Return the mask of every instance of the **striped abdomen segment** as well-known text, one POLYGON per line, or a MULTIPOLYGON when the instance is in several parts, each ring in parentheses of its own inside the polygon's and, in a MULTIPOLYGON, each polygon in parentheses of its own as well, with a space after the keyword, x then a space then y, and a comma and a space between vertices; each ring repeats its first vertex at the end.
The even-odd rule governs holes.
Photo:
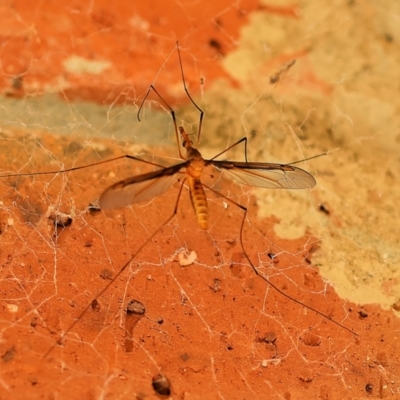
POLYGON ((193 208, 197 218, 199 225, 202 229, 208 229, 208 208, 207 199, 203 187, 199 178, 193 178, 189 175, 187 178, 189 186, 190 196, 193 208))

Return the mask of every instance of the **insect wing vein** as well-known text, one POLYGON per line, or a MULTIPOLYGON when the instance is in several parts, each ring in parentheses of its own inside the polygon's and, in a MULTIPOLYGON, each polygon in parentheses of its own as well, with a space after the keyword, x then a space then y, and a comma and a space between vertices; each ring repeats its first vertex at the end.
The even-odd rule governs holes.
POLYGON ((188 161, 176 164, 176 165, 125 179, 114 184, 104 191, 100 198, 99 202, 102 209, 111 209, 118 208, 150 199, 163 193, 176 181, 184 168, 188 165, 188 161))
POLYGON ((227 175, 241 184, 260 187, 278 189, 303 189, 313 187, 316 183, 314 178, 310 173, 300 168, 288 164, 240 162, 232 161, 212 161, 207 162, 213 165, 227 175))

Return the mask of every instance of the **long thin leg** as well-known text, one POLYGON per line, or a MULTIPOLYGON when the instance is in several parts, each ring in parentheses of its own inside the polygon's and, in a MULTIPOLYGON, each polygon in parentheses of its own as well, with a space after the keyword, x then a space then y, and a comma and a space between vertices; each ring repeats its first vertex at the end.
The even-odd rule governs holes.
POLYGON ((98 300, 99 297, 107 291, 107 290, 125 270, 130 264, 145 247, 148 243, 152 241, 153 239, 166 224, 173 219, 177 212, 178 206, 184 183, 186 179, 184 179, 181 184, 173 212, 148 238, 136 251, 131 257, 121 268, 117 273, 109 282, 95 297, 81 312, 77 318, 67 329, 59 338, 55 344, 45 353, 43 357, 45 358, 53 351, 57 344, 61 345, 63 340, 71 331, 77 324, 91 307, 92 303, 98 300))
POLYGON ((181 73, 184 89, 187 95, 191 102, 196 108, 200 113, 198 130, 196 147, 198 147, 200 140, 201 131, 202 127, 202 123, 204 115, 204 111, 195 103, 188 90, 186 84, 181 56, 179 42, 177 41, 176 45, 178 53, 180 66, 181 73))
POLYGON ((2 175, 0 175, 0 178, 11 177, 27 176, 36 175, 40 175, 53 174, 69 172, 78 170, 111 162, 126 158, 132 160, 138 161, 155 166, 161 168, 165 168, 165 166, 145 160, 129 155, 123 155, 113 158, 109 159, 82 166, 73 167, 71 168, 53 171, 47 171, 31 173, 17 173, 2 175))
MULTIPOLYGON (((245 143, 245 161, 248 162, 247 155, 247 137, 244 137, 239 140, 210 159, 209 161, 211 161, 217 158, 226 152, 239 144, 244 141, 245 143)), ((313 156, 300 160, 288 163, 287 165, 292 165, 307 161, 329 154, 325 152, 317 155, 313 156)))
POLYGON ((239 239, 240 237, 240 242, 243 253, 253 270, 255 274, 265 281, 265 282, 277 292, 284 297, 309 310, 319 315, 325 319, 333 323, 349 332, 357 337, 359 335, 350 329, 336 321, 330 318, 318 310, 292 297, 279 288, 268 279, 268 277, 261 273, 259 271, 252 262, 246 251, 244 247, 243 240, 243 232, 244 224, 246 217, 248 209, 240 204, 218 192, 203 183, 203 186, 210 190, 219 196, 224 198, 231 203, 237 206, 244 211, 244 213, 241 225, 239 239))
POLYGON ((178 150, 180 158, 185 159, 182 154, 181 149, 178 130, 176 118, 175 113, 171 106, 167 103, 155 88, 152 84, 150 86, 139 108, 137 115, 138 120, 141 121, 140 118, 140 113, 147 98, 151 90, 153 90, 157 95, 162 102, 169 111, 173 120, 174 127, 176 136, 176 140, 178 148, 178 150))
MULTIPOLYGON (((173 109, 159 93, 156 89, 152 83, 149 88, 139 108, 137 115, 138 120, 140 121, 140 114, 143 107, 144 103, 148 97, 149 93, 153 90, 165 106, 169 111, 172 117, 175 131, 179 154, 182 159, 185 159, 182 154, 181 149, 176 118, 175 113, 173 109)), ((186 94, 192 103, 200 113, 196 148, 198 146, 200 139, 201 132, 203 119, 204 115, 204 111, 197 105, 191 96, 188 90, 185 79, 183 67, 180 50, 179 43, 177 41, 176 45, 178 53, 180 67, 182 80, 184 89, 186 94)))
POLYGON ((288 163, 287 165, 292 165, 303 162, 313 159, 323 156, 327 155, 329 153, 325 152, 314 156, 313 156, 300 160, 288 163))
POLYGON ((247 137, 244 137, 242 138, 227 148, 210 159, 209 161, 211 161, 217 158, 221 155, 225 153, 231 149, 244 141, 245 143, 245 161, 248 162, 247 155, 247 137))

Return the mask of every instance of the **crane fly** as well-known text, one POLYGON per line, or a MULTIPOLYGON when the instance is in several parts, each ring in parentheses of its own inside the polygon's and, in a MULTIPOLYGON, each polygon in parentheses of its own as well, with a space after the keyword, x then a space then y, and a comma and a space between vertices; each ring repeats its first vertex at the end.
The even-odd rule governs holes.
POLYGON ((288 164, 228 161, 208 160, 204 159, 199 151, 193 145, 183 127, 179 126, 179 131, 181 135, 182 146, 186 149, 185 161, 169 167, 125 179, 112 185, 101 195, 99 203, 101 209, 113 209, 148 200, 165 192, 184 173, 183 185, 187 180, 192 205, 199 225, 204 230, 208 229, 208 211, 207 198, 201 180, 203 169, 210 164, 219 170, 223 170, 241 184, 269 188, 299 189, 312 188, 316 183, 314 177, 306 171, 288 164))
MULTIPOLYGON (((207 198, 203 186, 223 197, 243 210, 244 213, 240 230, 240 242, 243 253, 256 275, 260 277, 281 295, 310 310, 355 335, 353 331, 314 308, 301 302, 290 296, 280 289, 258 270, 252 262, 243 245, 243 228, 247 213, 247 208, 223 195, 201 182, 201 176, 204 168, 210 165, 225 173, 234 180, 243 185, 275 189, 308 189, 316 185, 316 180, 310 173, 293 165, 305 161, 324 155, 322 154, 288 164, 253 162, 247 161, 247 138, 244 137, 210 159, 204 159, 199 151, 193 144, 183 126, 178 127, 174 111, 163 98, 153 85, 151 85, 144 98, 139 108, 137 117, 140 122, 140 111, 149 94, 153 90, 170 112, 173 122, 179 155, 184 161, 169 167, 163 167, 158 170, 124 179, 114 184, 105 190, 100 197, 99 204, 101 209, 110 209, 119 208, 150 199, 163 193, 175 182, 179 180, 181 184, 173 213, 148 239, 133 257, 158 233, 160 229, 172 219, 177 212, 179 200, 186 180, 188 183, 189 195, 198 224, 202 230, 208 230, 208 207, 207 198), (215 160, 217 158, 244 141, 245 151, 245 162, 222 160, 215 160), (186 150, 186 157, 182 153, 180 143, 186 150)), ((200 113, 197 137, 197 147, 199 143, 204 112, 193 100, 187 88, 182 65, 179 44, 177 42, 177 48, 183 85, 187 96, 200 113)), ((118 272, 118 276, 126 268, 130 261, 118 272)))
MULTIPOLYGON (((179 156, 183 161, 174 165, 167 167, 129 155, 125 155, 83 166, 74 167, 56 171, 38 172, 37 175, 51 174, 74 171, 96 165, 103 164, 125 158, 142 162, 152 165, 159 168, 153 171, 130 177, 113 184, 102 193, 99 200, 101 210, 120 208, 151 199, 165 192, 177 181, 181 182, 177 198, 173 212, 145 241, 119 270, 109 282, 81 312, 75 321, 61 334, 57 343, 61 344, 64 339, 92 306, 107 290, 125 270, 135 258, 143 249, 177 213, 179 200, 184 186, 187 181, 191 201, 198 224, 202 230, 208 230, 208 205, 204 187, 239 207, 243 212, 243 217, 240 229, 239 239, 243 254, 256 274, 282 296, 310 310, 329 321, 357 336, 355 332, 316 309, 290 296, 269 280, 269 278, 259 271, 248 255, 243 244, 243 228, 247 213, 247 208, 202 183, 201 178, 204 167, 212 166, 239 183, 244 185, 275 189, 308 189, 316 185, 316 179, 308 172, 292 164, 294 164, 318 157, 323 154, 287 164, 258 162, 248 162, 247 157, 247 138, 244 137, 210 159, 204 159, 199 151, 193 144, 183 126, 178 126, 174 111, 163 98, 152 84, 150 86, 138 110, 137 118, 140 122, 140 112, 150 92, 153 90, 169 111, 172 117, 178 148, 179 156), (220 156, 241 143, 245 145, 245 162, 235 161, 215 160, 220 156), (182 154, 181 146, 186 150, 186 155, 182 154)), ((183 86, 188 98, 200 113, 196 147, 199 143, 204 112, 193 100, 187 88, 182 65, 179 43, 176 44, 177 49, 183 86)), ((33 175, 26 173, 2 175, 2 177, 33 175)), ((44 356, 49 355, 56 345, 53 345, 44 356)))

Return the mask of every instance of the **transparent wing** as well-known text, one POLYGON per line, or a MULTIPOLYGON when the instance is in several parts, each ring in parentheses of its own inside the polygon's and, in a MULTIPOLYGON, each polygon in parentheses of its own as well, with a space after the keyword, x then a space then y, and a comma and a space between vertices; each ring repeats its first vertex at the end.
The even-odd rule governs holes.
POLYGON ((186 161, 185 162, 169 167, 125 179, 114 184, 105 190, 100 197, 99 204, 101 209, 111 209, 118 208, 150 199, 163 193, 176 181, 181 174, 181 170, 185 168, 190 162, 186 161))
POLYGON ((277 189, 303 189, 313 187, 316 183, 315 178, 309 173, 301 168, 295 167, 289 164, 263 163, 227 161, 217 161, 211 160, 206 162, 221 170, 233 179, 245 185, 277 189))

